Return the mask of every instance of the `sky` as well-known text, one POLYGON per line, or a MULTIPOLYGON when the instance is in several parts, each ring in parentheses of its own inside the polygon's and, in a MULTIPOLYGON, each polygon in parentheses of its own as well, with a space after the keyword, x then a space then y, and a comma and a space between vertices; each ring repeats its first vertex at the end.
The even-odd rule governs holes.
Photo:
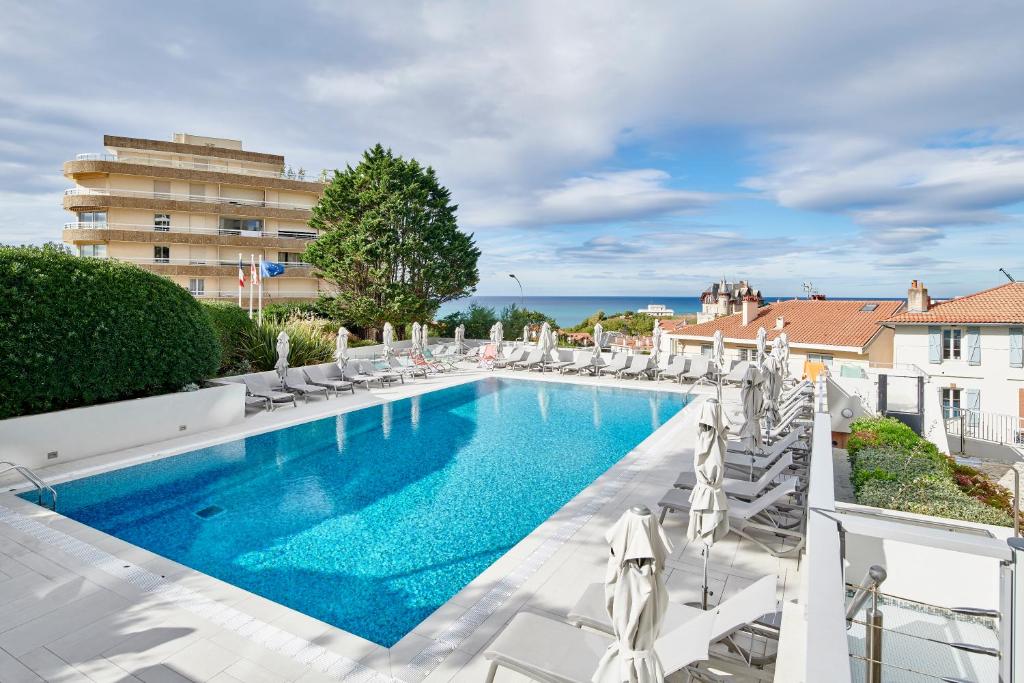
POLYGON ((901 296, 913 278, 923 279, 935 297, 964 294, 1004 282, 999 266, 1024 279, 1024 3, 1009 1, 701 2, 272 2, 0 2, 0 243, 56 242, 68 217, 61 209, 62 163, 78 153, 102 151, 103 133, 170 140, 173 131, 241 139, 246 149, 284 154, 289 165, 316 173, 357 163, 362 151, 378 142, 435 168, 459 206, 459 223, 481 247, 479 295, 513 294, 512 272, 531 295, 696 295, 713 280, 746 278, 770 296, 798 295, 805 280, 832 296, 901 296))

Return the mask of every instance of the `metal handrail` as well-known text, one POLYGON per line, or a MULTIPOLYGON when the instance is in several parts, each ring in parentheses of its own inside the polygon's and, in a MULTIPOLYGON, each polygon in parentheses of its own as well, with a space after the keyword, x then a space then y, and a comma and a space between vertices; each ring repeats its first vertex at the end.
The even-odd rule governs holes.
POLYGON ((870 596, 877 594, 877 588, 887 579, 887 573, 884 567, 877 565, 872 565, 868 570, 863 580, 863 584, 858 586, 855 595, 846 612, 847 628, 853 623, 853 618, 870 596))
POLYGON ((308 177, 304 175, 300 178, 296 172, 290 176, 285 172, 250 168, 243 165, 239 167, 203 162, 187 161, 140 155, 121 155, 105 153, 80 153, 75 156, 75 161, 107 161, 134 164, 207 171, 232 173, 242 175, 250 175, 263 177, 295 180, 303 182, 318 183, 323 181, 318 177, 308 177))
POLYGON ((57 504, 57 493, 54 488, 50 486, 43 481, 29 468, 19 464, 8 461, 0 461, 0 466, 7 466, 5 470, 0 470, 0 476, 12 471, 16 471, 20 474, 36 488, 38 496, 38 504, 43 505, 43 491, 46 490, 51 494, 52 502, 51 509, 55 511, 57 504))
POLYGON ((178 193, 137 190, 76 187, 64 190, 64 196, 116 196, 139 197, 147 199, 153 199, 242 206, 278 208, 291 210, 312 211, 312 205, 297 204, 285 202, 217 196, 184 194, 178 193))
POLYGON ((123 230, 161 233, 168 232, 175 233, 206 234, 260 238, 270 237, 284 239, 307 240, 315 239, 318 233, 305 230, 298 229, 278 228, 278 232, 270 232, 266 230, 257 231, 231 228, 200 228, 188 226, 175 226, 159 227, 152 224, 138 224, 107 222, 67 222, 62 226, 67 230, 123 230))

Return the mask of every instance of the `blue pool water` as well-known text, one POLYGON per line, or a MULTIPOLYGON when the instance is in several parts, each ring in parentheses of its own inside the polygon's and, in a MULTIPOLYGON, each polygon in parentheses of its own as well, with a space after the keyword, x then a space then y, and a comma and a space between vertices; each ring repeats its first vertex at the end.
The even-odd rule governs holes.
POLYGON ((323 419, 59 485, 59 513, 389 648, 685 405, 678 394, 491 378, 416 397, 323 419))

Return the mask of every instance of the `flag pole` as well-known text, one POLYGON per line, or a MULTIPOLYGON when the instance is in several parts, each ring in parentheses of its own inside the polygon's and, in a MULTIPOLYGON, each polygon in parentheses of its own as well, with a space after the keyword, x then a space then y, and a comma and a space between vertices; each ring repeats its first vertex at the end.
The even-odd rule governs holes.
MULTIPOLYGON (((254 293, 253 288, 252 277, 250 278, 249 295, 249 304, 248 308, 249 318, 252 319, 253 317, 253 295, 254 293)), ((254 267, 254 255, 250 253, 250 272, 252 275, 254 267)))
POLYGON ((241 309, 242 303, 243 282, 244 276, 244 272, 242 268, 242 260, 243 256, 241 252, 239 252, 238 257, 239 270, 238 287, 238 305, 241 309))
POLYGON ((258 281, 259 294, 258 313, 258 324, 262 325, 263 320, 262 315, 263 285, 262 276, 263 278, 262 259, 263 255, 262 252, 259 256, 258 281))

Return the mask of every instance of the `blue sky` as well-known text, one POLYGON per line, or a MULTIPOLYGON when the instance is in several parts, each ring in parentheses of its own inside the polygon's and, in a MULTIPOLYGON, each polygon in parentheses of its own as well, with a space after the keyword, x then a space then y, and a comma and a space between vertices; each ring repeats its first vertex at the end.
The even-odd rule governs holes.
POLYGON ((806 279, 833 296, 901 295, 912 278, 922 278, 936 296, 960 294, 1001 283, 1000 265, 1024 278, 1024 111, 1024 4, 1013 2, 697 2, 181 3, 164 6, 148 3, 25 3, 0 0, 0 242, 56 241, 63 221, 61 163, 79 152, 99 151, 103 133, 167 139, 175 130, 242 139, 247 149, 283 153, 291 164, 316 171, 356 162, 361 151, 377 141, 434 166, 460 206, 460 224, 475 234, 482 249, 480 295, 509 294, 508 272, 516 272, 532 295, 696 295, 711 279, 745 277, 771 295, 797 294, 806 279))

